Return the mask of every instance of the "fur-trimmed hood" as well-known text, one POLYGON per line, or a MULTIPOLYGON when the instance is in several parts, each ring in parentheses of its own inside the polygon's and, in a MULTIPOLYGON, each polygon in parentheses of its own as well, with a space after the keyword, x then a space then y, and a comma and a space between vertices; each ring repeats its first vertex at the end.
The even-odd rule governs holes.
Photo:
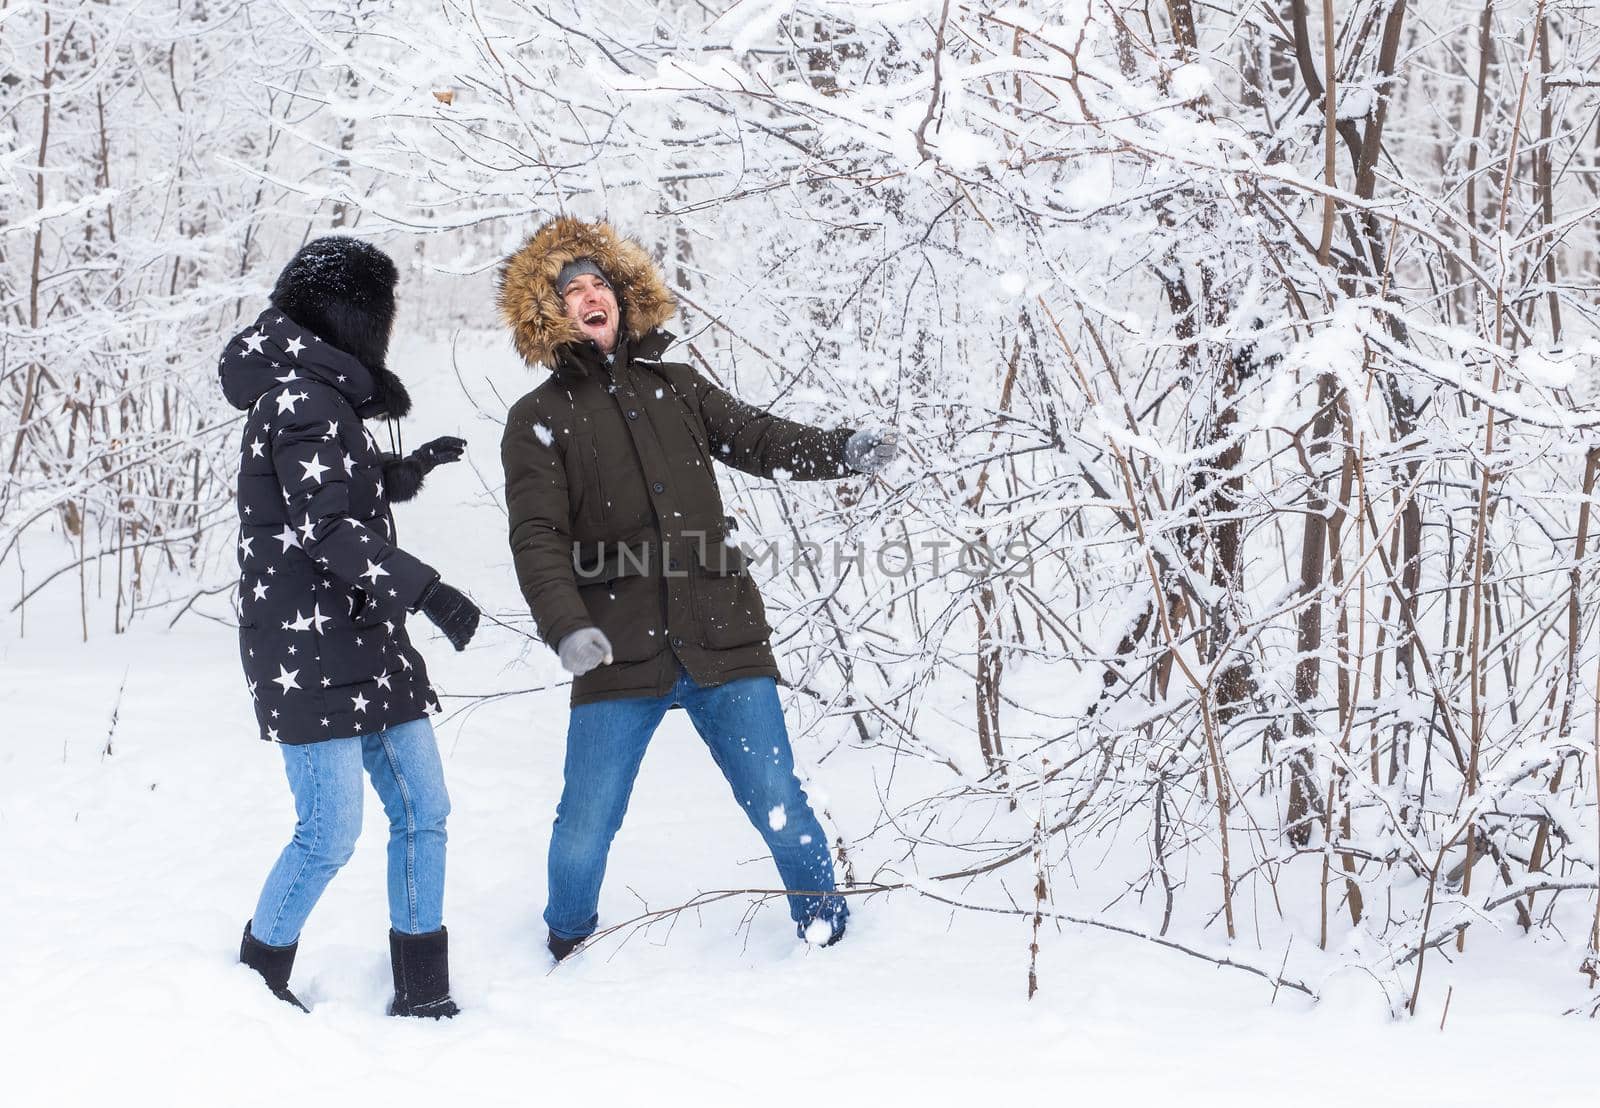
POLYGON ((557 349, 565 344, 582 341, 583 335, 565 313, 564 303, 555 288, 555 280, 564 264, 582 258, 592 258, 604 272, 620 305, 620 334, 634 344, 667 321, 676 310, 676 302, 657 266, 638 242, 620 235, 606 222, 588 222, 565 216, 549 220, 500 265, 497 303, 503 321, 511 330, 516 350, 530 366, 557 367, 557 349))

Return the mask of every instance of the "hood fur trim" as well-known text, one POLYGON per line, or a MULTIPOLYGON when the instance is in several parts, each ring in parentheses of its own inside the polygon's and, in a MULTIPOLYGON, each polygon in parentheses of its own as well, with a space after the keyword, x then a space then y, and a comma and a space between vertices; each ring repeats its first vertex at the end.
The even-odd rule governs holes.
POLYGON ((530 366, 556 367, 556 350, 564 344, 584 339, 576 325, 566 317, 564 304, 555 289, 555 280, 564 265, 579 258, 592 258, 605 273, 619 302, 622 332, 634 343, 667 321, 676 310, 676 302, 657 266, 639 242, 620 236, 607 222, 588 223, 572 217, 558 217, 545 223, 515 252, 502 263, 499 273, 497 303, 502 319, 511 330, 517 351, 530 366))

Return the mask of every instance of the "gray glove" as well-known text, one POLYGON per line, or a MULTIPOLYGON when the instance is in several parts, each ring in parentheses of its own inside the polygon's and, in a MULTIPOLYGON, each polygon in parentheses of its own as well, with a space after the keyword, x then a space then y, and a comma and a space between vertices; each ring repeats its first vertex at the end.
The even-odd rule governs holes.
POLYGON ((875 473, 881 470, 896 456, 898 449, 898 430, 875 430, 863 429, 855 432, 847 441, 844 453, 846 464, 858 472, 875 473))
POLYGON ((560 661, 565 669, 576 676, 581 676, 603 663, 608 664, 612 662, 612 647, 608 639, 597 627, 586 627, 570 633, 562 639, 557 648, 560 661))

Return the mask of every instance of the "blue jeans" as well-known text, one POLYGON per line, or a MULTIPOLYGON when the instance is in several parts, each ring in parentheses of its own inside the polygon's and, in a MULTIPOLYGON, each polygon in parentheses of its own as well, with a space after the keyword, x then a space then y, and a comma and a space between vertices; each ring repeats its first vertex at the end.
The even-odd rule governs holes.
POLYGON ((268 875, 249 928, 257 941, 281 947, 297 941, 304 923, 333 876, 352 855, 362 823, 363 764, 389 818, 388 893, 391 924, 396 931, 413 934, 437 931, 442 925, 447 815, 451 809, 434 734, 427 717, 365 735, 281 747, 298 817, 294 834, 268 875))
POLYGON ((775 684, 770 676, 742 678, 712 687, 699 687, 680 665, 678 681, 670 694, 607 700, 575 706, 570 712, 563 786, 549 848, 547 926, 560 939, 582 939, 597 929, 598 900, 610 845, 622 822, 639 766, 658 723, 675 703, 685 709, 748 818, 764 838, 786 890, 791 914, 800 931, 820 917, 837 930, 849 915, 843 897, 824 895, 836 889, 828 841, 794 772, 793 758, 775 684))

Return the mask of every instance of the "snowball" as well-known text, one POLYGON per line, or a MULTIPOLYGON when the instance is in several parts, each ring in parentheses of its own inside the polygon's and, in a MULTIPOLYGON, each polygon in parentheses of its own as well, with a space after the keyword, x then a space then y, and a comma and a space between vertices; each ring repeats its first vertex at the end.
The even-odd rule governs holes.
POLYGON ((787 815, 785 807, 781 804, 772 808, 768 814, 768 825, 772 831, 781 831, 787 825, 787 815))
POLYGON ((833 935, 832 925, 827 921, 819 918, 814 920, 806 927, 804 936, 807 943, 816 946, 823 946, 832 939, 833 935))

